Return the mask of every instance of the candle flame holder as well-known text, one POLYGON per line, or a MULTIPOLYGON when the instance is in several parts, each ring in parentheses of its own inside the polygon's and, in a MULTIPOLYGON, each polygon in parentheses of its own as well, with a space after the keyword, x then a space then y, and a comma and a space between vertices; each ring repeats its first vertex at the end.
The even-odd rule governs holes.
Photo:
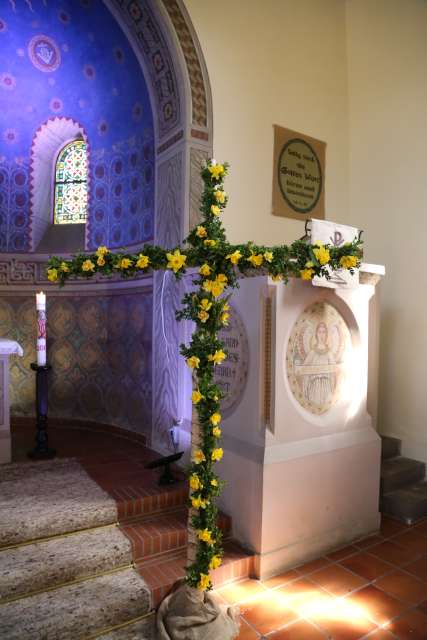
POLYGON ((48 421, 47 417, 48 411, 48 374, 51 368, 49 364, 43 365, 39 365, 36 363, 31 363, 31 369, 36 372, 36 435, 35 439, 36 443, 34 449, 28 452, 28 457, 39 460, 42 459, 52 459, 56 454, 56 450, 48 446, 48 435, 47 431, 48 421))

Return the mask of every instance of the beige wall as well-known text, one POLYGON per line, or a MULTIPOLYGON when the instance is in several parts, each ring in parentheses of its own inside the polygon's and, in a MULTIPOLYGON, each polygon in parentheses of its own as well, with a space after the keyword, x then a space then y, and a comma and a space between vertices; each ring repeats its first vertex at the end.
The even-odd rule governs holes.
POLYGON ((427 460, 427 330, 426 326, 427 298, 425 291, 425 244, 427 240, 427 135, 426 116, 427 94, 426 68, 427 62, 427 3, 423 0, 348 0, 347 5, 347 40, 349 84, 350 163, 349 168, 349 222, 366 230, 366 260, 386 264, 387 276, 382 284, 382 304, 379 417, 381 432, 402 438, 406 454, 427 460))
POLYGON ((271 216, 271 205, 273 124, 279 124, 327 141, 326 201, 328 216, 341 221, 347 215, 348 147, 346 56, 345 49, 345 5, 342 0, 262 0, 216 0, 184 0, 200 41, 207 65, 213 94, 214 134, 214 151, 218 160, 228 160, 233 167, 226 185, 232 199, 224 218, 230 241, 249 240, 268 243, 290 242, 303 234, 302 222, 271 216))

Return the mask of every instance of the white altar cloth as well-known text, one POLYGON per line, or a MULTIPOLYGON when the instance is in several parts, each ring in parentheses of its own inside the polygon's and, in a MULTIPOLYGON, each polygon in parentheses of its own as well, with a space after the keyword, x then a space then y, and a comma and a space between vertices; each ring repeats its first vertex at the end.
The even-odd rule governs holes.
POLYGON ((0 355, 16 355, 23 356, 23 350, 19 343, 15 341, 7 339, 0 339, 0 355))
POLYGON ((22 347, 18 342, 8 339, 0 339, 0 463, 7 463, 11 461, 11 446, 10 423, 9 381, 9 359, 10 355, 17 355, 22 357, 24 353, 22 347))

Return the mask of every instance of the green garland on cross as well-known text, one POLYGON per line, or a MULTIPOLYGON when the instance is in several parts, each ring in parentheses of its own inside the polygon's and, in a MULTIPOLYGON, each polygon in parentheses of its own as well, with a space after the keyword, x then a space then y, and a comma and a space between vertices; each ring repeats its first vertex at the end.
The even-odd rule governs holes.
POLYGON ((191 524, 198 538, 195 561, 186 569, 188 585, 203 590, 211 589, 210 571, 220 567, 223 553, 221 532, 217 524, 218 512, 215 499, 221 494, 222 483, 215 471, 215 463, 223 457, 223 451, 220 446, 221 428, 220 402, 224 395, 214 380, 215 366, 226 360, 227 354, 218 336, 219 330, 229 322, 229 295, 223 295, 227 290, 238 286, 238 277, 250 270, 268 274, 275 280, 288 281, 290 276, 310 280, 315 276, 331 277, 329 270, 347 269, 351 272, 360 265, 362 254, 360 242, 356 241, 339 247, 297 241, 290 245, 267 247, 250 242, 243 244, 231 245, 227 240, 220 217, 229 200, 223 184, 229 165, 209 160, 201 171, 204 187, 201 203, 202 222, 192 230, 183 244, 184 248, 178 247, 168 250, 146 243, 138 253, 111 252, 106 246, 99 247, 96 252, 74 255, 70 261, 54 256, 48 262, 48 279, 63 285, 69 278, 82 277, 90 278, 97 274, 130 277, 152 270, 171 270, 179 280, 187 268, 197 269, 192 282, 198 288, 183 297, 181 310, 176 313, 178 320, 189 319, 197 326, 188 345, 181 345, 180 350, 193 374, 192 402, 196 409, 201 430, 201 445, 194 450, 189 471, 190 499, 193 514, 191 524))

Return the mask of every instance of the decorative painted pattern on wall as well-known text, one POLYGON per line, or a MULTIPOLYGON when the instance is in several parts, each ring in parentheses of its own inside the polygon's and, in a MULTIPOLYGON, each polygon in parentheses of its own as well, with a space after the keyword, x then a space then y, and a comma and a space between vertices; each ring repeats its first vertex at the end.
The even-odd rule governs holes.
POLYGON ((192 123, 203 127, 207 127, 207 99, 204 80, 199 59, 189 27, 184 17, 180 7, 176 0, 162 0, 166 8, 173 24, 185 58, 188 72, 191 89, 192 105, 192 123))
POLYGON ((152 239, 154 208, 154 130, 149 95, 141 67, 122 29, 101 0, 93 0, 87 3, 64 0, 60 3, 32 0, 32 2, 1 3, 0 10, 0 136, 2 140, 0 162, 0 251, 30 251, 29 158, 34 133, 50 118, 61 117, 77 120, 86 130, 91 150, 91 179, 102 161, 105 167, 106 184, 110 190, 99 197, 90 187, 89 224, 93 221, 92 242, 99 232, 102 204, 107 199, 115 204, 105 209, 103 223, 108 229, 108 239, 113 247, 126 243, 134 244, 152 239), (99 220, 93 220, 96 209, 99 220), (135 173, 142 177, 135 182, 135 173))
MULTIPOLYGON (((50 379, 49 412, 52 417, 84 419, 111 424, 143 434, 150 437, 152 404, 151 336, 153 299, 151 288, 136 294, 68 296, 48 296, 48 359, 52 366, 50 379)), ((0 336, 18 340, 24 348, 24 358, 11 358, 11 410, 14 416, 34 415, 35 393, 34 373, 30 370, 30 363, 35 361, 36 319, 34 296, 4 296, 0 297, 0 336)))

